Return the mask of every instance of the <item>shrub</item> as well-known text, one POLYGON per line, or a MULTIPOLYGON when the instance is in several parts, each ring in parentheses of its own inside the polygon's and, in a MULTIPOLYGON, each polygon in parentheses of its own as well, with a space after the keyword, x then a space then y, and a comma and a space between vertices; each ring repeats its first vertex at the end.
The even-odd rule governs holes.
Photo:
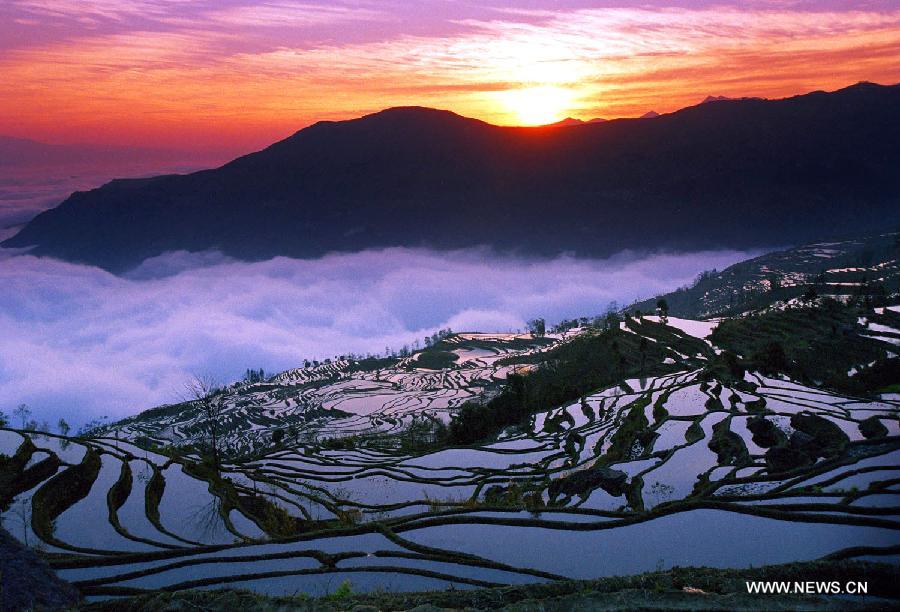
POLYGON ((704 433, 699 420, 694 420, 685 433, 685 439, 687 443, 692 444, 704 438, 704 433))
POLYGON ((451 367, 458 359, 458 354, 448 351, 429 349, 420 353, 413 363, 417 367, 425 369, 438 370, 451 367))
POLYGON ((873 415, 860 422, 859 427, 860 431, 865 438, 869 439, 885 437, 888 433, 888 429, 879 419, 877 415, 873 415))
POLYGON ((741 466, 749 464, 751 461, 747 448, 741 436, 729 430, 729 420, 727 419, 713 426, 713 434, 708 444, 708 448, 717 454, 717 460, 720 465, 736 465, 741 466))
POLYGON ((766 374, 773 374, 781 372, 786 372, 788 369, 788 360, 784 348, 779 342, 771 341, 755 351, 751 357, 751 361, 756 369, 766 374))
POLYGON ((344 579, 335 591, 327 596, 327 599, 332 600, 342 600, 351 597, 353 594, 352 584, 349 579, 344 579))
POLYGON ((770 421, 761 416, 756 416, 747 420, 747 429, 751 432, 754 443, 763 448, 768 448, 786 444, 786 435, 770 421))

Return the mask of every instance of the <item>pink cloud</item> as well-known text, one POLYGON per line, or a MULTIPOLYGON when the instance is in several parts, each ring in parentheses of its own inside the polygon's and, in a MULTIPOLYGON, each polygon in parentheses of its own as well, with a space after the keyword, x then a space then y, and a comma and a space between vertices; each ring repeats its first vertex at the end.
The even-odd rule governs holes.
POLYGON ((533 87, 565 89, 559 112, 586 117, 638 116, 647 110, 670 111, 713 94, 781 97, 819 88, 834 89, 861 80, 900 81, 900 13, 899 9, 817 10, 760 2, 748 6, 566 9, 498 10, 475 10, 442 16, 437 27, 419 27, 430 18, 383 3, 272 2, 211 4, 113 1, 21 0, 18 17, 34 18, 83 17, 121 22, 121 26, 66 30, 66 35, 48 42, 10 50, 0 62, 5 77, 0 87, 0 133, 55 133, 65 140, 84 133, 115 140, 152 139, 157 145, 175 135, 187 142, 243 140, 258 145, 319 119, 347 118, 388 106, 411 104, 437 106, 498 123, 517 123, 517 97, 503 93, 533 87))

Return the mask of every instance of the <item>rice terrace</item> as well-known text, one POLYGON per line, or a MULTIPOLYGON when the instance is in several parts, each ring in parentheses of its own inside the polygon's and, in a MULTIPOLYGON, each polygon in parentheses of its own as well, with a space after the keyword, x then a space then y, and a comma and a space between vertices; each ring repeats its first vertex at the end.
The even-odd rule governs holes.
MULTIPOLYGON (((839 342, 847 360, 874 360, 843 371, 845 387, 894 363, 893 350, 900 338, 900 307, 844 305, 833 296, 816 297, 813 305, 800 296, 773 304, 753 317, 708 322, 628 312, 566 323, 553 332, 506 334, 440 332, 407 357, 333 360, 269 376, 253 374, 222 389, 203 389, 195 400, 154 409, 75 438, 34 431, 2 430, 4 501, 9 532, 45 555, 58 574, 94 602, 161 591, 230 587, 279 596, 305 592, 326 595, 344 583, 362 591, 492 587, 646 572, 674 565, 744 567, 817 559, 875 559, 896 554, 900 400, 889 392, 880 399, 827 390, 779 372, 779 357, 766 347, 754 357, 737 358, 742 332, 800 315, 810 327, 840 325, 839 342), (215 427, 216 449, 210 449, 210 430, 215 427)), ((822 292, 857 285, 838 267, 846 282, 820 281, 822 292)), ((801 363, 810 358, 802 346, 787 345, 801 363)), ((861 245, 851 241, 843 257, 853 257, 861 245)), ((896 284, 900 267, 885 266, 896 284)))
POLYGON ((900 599, 900 8, 895 1, 649 0, 382 0, 6 0, 0 8, 0 611, 448 611, 569 612, 593 610, 897 610, 900 599))

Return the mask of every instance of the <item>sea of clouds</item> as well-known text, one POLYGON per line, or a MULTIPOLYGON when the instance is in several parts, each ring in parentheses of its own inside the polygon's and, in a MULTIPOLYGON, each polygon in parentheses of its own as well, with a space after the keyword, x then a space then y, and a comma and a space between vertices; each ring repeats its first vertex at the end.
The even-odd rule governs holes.
POLYGON ((582 259, 566 256, 544 259, 505 256, 478 249, 449 252, 396 248, 302 260, 279 258, 253 263, 234 261, 218 253, 173 253, 152 259, 122 278, 96 268, 0 249, 0 407, 8 416, 18 403, 28 403, 37 419, 53 422, 61 416, 77 425, 99 416, 122 417, 159 404, 177 401, 191 374, 212 375, 225 383, 240 378, 246 367, 275 372, 301 365, 304 359, 321 359, 343 353, 384 353, 386 346, 396 349, 438 329, 500 331, 521 329, 528 319, 542 315, 550 324, 564 318, 600 314, 611 300, 624 304, 687 284, 702 270, 725 267, 756 253, 721 251, 673 254, 623 253, 607 259, 582 259))

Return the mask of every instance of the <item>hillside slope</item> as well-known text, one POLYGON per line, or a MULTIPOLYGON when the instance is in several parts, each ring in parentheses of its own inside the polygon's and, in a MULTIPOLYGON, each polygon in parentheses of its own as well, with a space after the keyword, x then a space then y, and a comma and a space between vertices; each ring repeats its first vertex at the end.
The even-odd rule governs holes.
MULTIPOLYGON (((157 408, 80 438, 0 428, 0 507, 10 531, 23 542, 38 542, 58 575, 94 600, 147 595, 140 601, 192 600, 194 589, 239 587, 269 596, 331 594, 347 602, 353 592, 517 587, 550 584, 689 566, 737 569, 797 561, 896 557, 900 447, 900 307, 820 300, 713 322, 641 317, 610 318, 544 338, 507 334, 443 333, 425 349, 399 358, 339 359, 225 387, 204 400, 157 408), (205 404, 222 408, 213 416, 204 413, 205 404)), ((710 589, 718 582, 699 570, 673 570, 670 577, 619 579, 631 584, 653 579, 666 591, 677 575, 710 589)), ((673 593, 686 607, 698 607, 692 595, 673 593)), ((575 597, 573 609, 591 601, 575 597)))
MULTIPOLYGON (((722 271, 709 271, 700 275, 694 284, 658 297, 666 299, 670 315, 685 318, 705 318, 740 315, 774 306, 780 307, 803 298, 828 297, 844 302, 850 301, 881 306, 889 295, 900 293, 900 231, 895 230, 818 242, 768 254, 735 264, 722 271)), ((647 313, 656 311, 657 297, 632 304, 629 310, 647 313)))
POLYGON ((42 559, 31 550, 16 540, 4 529, 0 526, 0 610, 47 610, 66 609, 78 602, 80 598, 76 589, 60 580, 42 559))
MULTIPOLYGON (((402 591, 518 585, 638 573, 680 565, 739 568, 828 557, 835 559, 896 555, 897 468, 900 451, 900 401, 865 399, 833 393, 776 375, 721 369, 716 351, 701 338, 684 341, 699 353, 690 356, 665 346, 679 328, 634 319, 610 330, 586 330, 571 340, 609 337, 624 348, 626 336, 654 361, 666 350, 669 372, 620 380, 565 402, 540 406, 518 426, 472 445, 417 448, 403 443, 405 432, 356 437, 351 445, 284 438, 248 457, 224 461, 218 468, 191 452, 168 447, 150 451, 112 436, 72 439, 39 432, 0 429, 0 477, 10 506, 30 513, 31 520, 9 527, 14 537, 41 542, 54 570, 92 599, 236 586, 269 595, 363 591, 402 591)), ((549 350, 539 367, 570 372, 549 350)))
POLYGON ((831 93, 820 92, 774 101, 745 99, 705 103, 651 120, 619 120, 560 128, 510 128, 494 126, 447 112, 420 108, 395 108, 351 121, 317 123, 274 145, 214 170, 142 180, 114 181, 96 190, 74 194, 59 206, 40 215, 2 246, 34 248, 33 253, 94 264, 120 273, 166 251, 218 249, 237 258, 258 259, 279 255, 301 257, 387 246, 462 247, 480 245, 534 254, 574 253, 600 256, 624 249, 742 247, 796 243, 842 227, 846 232, 900 221, 900 119, 900 87, 863 83, 831 93))

